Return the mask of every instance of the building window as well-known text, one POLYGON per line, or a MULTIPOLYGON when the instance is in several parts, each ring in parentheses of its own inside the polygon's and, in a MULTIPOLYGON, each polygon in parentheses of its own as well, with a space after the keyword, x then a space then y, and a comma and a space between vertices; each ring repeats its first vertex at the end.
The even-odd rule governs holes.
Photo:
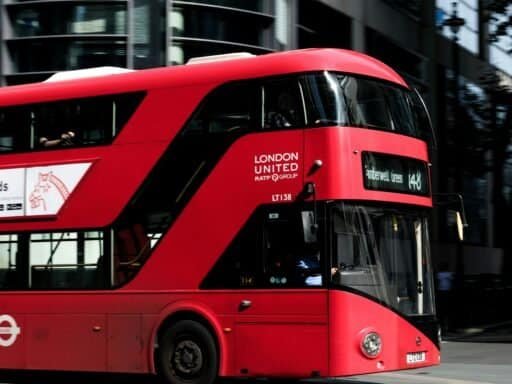
POLYGON ((46 36, 56 35, 79 34, 127 34, 126 19, 126 6, 123 4, 114 4, 110 5, 102 4, 75 5, 71 4, 44 4, 27 6, 20 3, 15 4, 11 4, 7 6, 9 16, 12 24, 15 37, 46 36), (54 21, 59 19, 59 23, 54 21))
POLYGON ((270 14, 261 12, 261 6, 255 2, 237 1, 199 2, 175 1, 168 15, 168 32, 172 39, 172 44, 168 51, 168 64, 182 64, 192 57, 245 51, 253 53, 269 52, 269 49, 264 47, 269 35, 274 18, 270 14))
MULTIPOLYGON (((478 35, 479 31, 478 26, 478 0, 457 1, 457 8, 458 16, 464 19, 465 23, 461 28, 457 35, 458 39, 458 44, 474 54, 478 55, 478 35)), ((453 0, 436 0, 436 17, 438 25, 442 25, 443 22, 451 16, 453 9, 453 0)), ((445 36, 450 39, 454 36, 449 27, 440 28, 440 32, 445 36)))
POLYGON ((166 63, 165 51, 167 42, 166 39, 166 28, 165 30, 166 21, 165 17, 166 1, 162 0, 134 0, 133 5, 133 32, 132 36, 134 57, 133 58, 134 68, 146 68, 165 65, 166 63))
POLYGON ((302 0, 296 2, 298 9, 298 17, 299 21, 298 30, 298 48, 326 47, 339 48, 351 48, 351 28, 352 22, 350 18, 335 9, 316 0, 302 0), (335 26, 335 33, 332 27, 335 26))
POLYGON ((263 8, 263 0, 253 0, 249 1, 245 0, 191 0, 185 0, 183 1, 174 1, 177 3, 202 3, 208 5, 212 5, 230 8, 260 12, 262 12, 263 8))
POLYGON ((84 40, 71 40, 63 38, 58 39, 42 40, 35 39, 23 40, 8 40, 7 45, 13 60, 13 73, 32 72, 68 70, 100 66, 111 66, 126 67, 126 39, 122 38, 113 40, 107 39, 88 38, 84 40), (35 56, 39 60, 34 60, 35 56))
POLYGON ((405 80, 413 79, 416 81, 423 81, 425 78, 425 59, 411 50, 404 49, 404 47, 376 31, 370 28, 366 28, 365 38, 366 40, 367 53, 372 56, 382 61, 398 71, 402 75, 408 78, 405 80))
POLYGON ((421 16, 422 4, 422 0, 385 0, 390 6, 404 11, 415 17, 420 18, 421 16))
POLYGON ((206 8, 192 7, 180 7, 174 6, 171 15, 171 21, 175 21, 172 26, 172 37, 182 37, 197 38, 248 44, 257 46, 262 45, 261 36, 261 19, 252 15, 248 15, 243 13, 227 12, 223 10, 206 8))

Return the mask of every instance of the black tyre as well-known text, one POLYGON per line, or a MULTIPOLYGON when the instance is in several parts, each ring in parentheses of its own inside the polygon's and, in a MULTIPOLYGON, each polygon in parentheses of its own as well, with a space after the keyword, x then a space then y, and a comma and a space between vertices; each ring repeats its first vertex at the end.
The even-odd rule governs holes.
POLYGON ((167 328, 161 335, 159 342, 159 348, 157 354, 157 362, 159 369, 159 373, 166 382, 172 384, 212 384, 217 377, 218 369, 218 356, 215 341, 212 335, 206 327, 196 321, 188 320, 181 320, 167 328))

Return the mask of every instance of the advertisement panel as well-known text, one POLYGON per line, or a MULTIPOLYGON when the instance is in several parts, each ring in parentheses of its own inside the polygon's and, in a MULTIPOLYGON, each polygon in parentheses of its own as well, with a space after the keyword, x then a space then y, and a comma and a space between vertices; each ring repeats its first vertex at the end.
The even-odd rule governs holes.
POLYGON ((73 164, 53 165, 36 167, 0 169, 0 218, 9 217, 46 215, 56 215, 74 190, 89 168, 92 163, 75 163, 73 164))

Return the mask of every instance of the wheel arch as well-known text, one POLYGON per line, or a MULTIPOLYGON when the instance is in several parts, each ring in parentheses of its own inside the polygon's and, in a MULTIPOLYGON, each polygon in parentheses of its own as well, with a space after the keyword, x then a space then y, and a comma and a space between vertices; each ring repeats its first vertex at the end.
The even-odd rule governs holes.
POLYGON ((166 307, 159 315, 152 333, 151 337, 153 348, 150 347, 149 366, 152 373, 156 373, 155 354, 158 347, 159 339, 163 331, 172 324, 180 320, 191 320, 196 321, 206 327, 211 333, 215 341, 219 360, 218 375, 221 376, 225 375, 227 371, 227 342, 220 323, 212 310, 205 305, 195 302, 176 302, 166 307))

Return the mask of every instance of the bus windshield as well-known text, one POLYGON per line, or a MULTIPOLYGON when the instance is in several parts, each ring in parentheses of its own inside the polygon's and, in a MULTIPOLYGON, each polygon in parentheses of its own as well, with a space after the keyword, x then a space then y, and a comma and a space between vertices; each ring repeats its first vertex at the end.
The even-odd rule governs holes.
POLYGON ((332 282, 334 286, 345 287, 362 292, 381 301, 405 315, 430 315, 434 313, 432 273, 430 266, 430 256, 427 219, 423 214, 403 209, 383 209, 351 204, 340 203, 333 207, 333 249, 331 266, 333 271, 332 282))
POLYGON ((432 133, 427 112, 419 96, 414 92, 386 82, 329 72, 306 76, 304 87, 307 100, 308 116, 309 121, 316 126, 335 125, 361 127, 389 131, 424 139, 430 138, 432 133))

